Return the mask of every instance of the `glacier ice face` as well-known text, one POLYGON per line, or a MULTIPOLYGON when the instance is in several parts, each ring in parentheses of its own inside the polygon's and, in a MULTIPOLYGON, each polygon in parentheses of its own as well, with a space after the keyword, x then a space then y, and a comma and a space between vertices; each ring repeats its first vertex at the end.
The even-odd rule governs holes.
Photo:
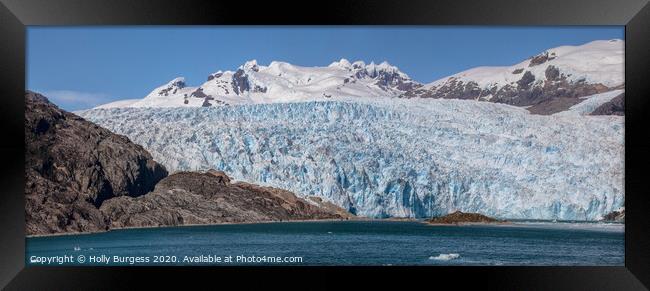
POLYGON ((428 217, 456 211, 475 212, 500 218, 594 220, 624 205, 623 173, 624 145, 624 116, 550 116, 532 115, 522 108, 477 101, 427 99, 409 100, 393 99, 357 100, 246 105, 208 108, 128 108, 94 109, 78 113, 82 116, 130 139, 143 146, 170 171, 220 169, 237 179, 287 189, 301 195, 315 195, 338 204, 361 216, 378 217, 428 217))

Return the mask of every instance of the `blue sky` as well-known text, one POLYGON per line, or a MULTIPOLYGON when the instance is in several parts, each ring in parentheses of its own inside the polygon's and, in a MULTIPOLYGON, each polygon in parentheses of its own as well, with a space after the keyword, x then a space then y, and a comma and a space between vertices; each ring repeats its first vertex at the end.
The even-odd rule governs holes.
POLYGON ((155 88, 178 76, 184 76, 188 85, 195 86, 204 82, 208 74, 221 70, 234 70, 247 60, 256 59, 260 65, 268 65, 273 59, 303 66, 325 66, 338 59, 373 61, 378 63, 385 60, 398 67, 415 80, 426 83, 472 67, 490 65, 511 65, 549 48, 564 45, 577 45, 599 39, 624 38, 624 26, 574 27, 511 27, 411 26, 391 27, 375 26, 353 27, 168 27, 162 26, 140 27, 29 27, 27 33, 27 88, 46 94, 55 103, 67 110, 83 109, 116 100, 142 98, 155 88))

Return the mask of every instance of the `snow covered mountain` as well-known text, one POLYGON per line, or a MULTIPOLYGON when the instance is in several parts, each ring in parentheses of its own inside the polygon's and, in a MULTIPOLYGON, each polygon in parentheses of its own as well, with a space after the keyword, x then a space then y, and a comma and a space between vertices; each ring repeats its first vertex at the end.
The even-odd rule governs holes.
POLYGON ((624 40, 612 39, 614 40, 600 40, 577 46, 562 46, 550 49, 512 66, 494 67, 478 67, 449 76, 404 93, 401 97, 445 98, 452 99, 469 99, 509 104, 519 106, 533 106, 530 110, 535 113, 550 114, 562 111, 580 102, 578 98, 624 87, 624 40))
POLYGON ((268 66, 261 66, 254 60, 246 62, 235 71, 219 71, 208 76, 207 81, 198 87, 187 87, 184 78, 179 77, 155 89, 142 100, 119 101, 103 105, 97 108, 128 107, 203 107, 217 105, 226 105, 295 102, 344 97, 396 97, 421 85, 411 79, 396 67, 385 62, 366 64, 362 61, 351 63, 344 58, 325 67, 302 67, 283 62, 273 62, 268 66))
POLYGON ((381 97, 467 99, 507 104, 526 107, 534 114, 551 114, 567 110, 582 101, 582 97, 624 88, 624 40, 609 40, 600 40, 577 46, 562 46, 550 49, 512 66, 494 67, 478 67, 449 76, 425 85, 412 80, 397 68, 385 62, 378 64, 359 61, 351 63, 344 58, 325 67, 302 67, 283 62, 273 62, 268 66, 261 66, 254 60, 247 62, 235 71, 219 71, 209 75, 206 82, 197 87, 187 87, 183 77, 176 78, 155 89, 142 100, 123 100, 101 105, 96 108, 133 107, 203 107, 221 105, 297 102, 353 97, 381 97))
MULTIPOLYGON (((220 169, 229 172, 236 179, 287 189, 299 195, 316 195, 365 217, 427 217, 450 213, 457 210, 504 218, 595 220, 624 205, 623 172, 624 140, 624 116, 585 116, 587 109, 578 107, 569 113, 548 116, 530 114, 525 108, 472 100, 369 98, 343 98, 343 100, 211 107, 207 108, 129 108, 95 109, 79 113, 84 117, 142 145, 170 171, 220 169)), ((595 106, 623 92, 619 90, 606 96, 596 95, 585 99, 595 106)))

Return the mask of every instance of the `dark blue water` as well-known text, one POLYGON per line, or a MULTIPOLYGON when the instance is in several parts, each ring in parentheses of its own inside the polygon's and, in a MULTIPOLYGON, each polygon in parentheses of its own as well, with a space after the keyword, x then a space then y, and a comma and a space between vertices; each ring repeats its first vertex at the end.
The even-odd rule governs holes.
MULTIPOLYGON (((499 226, 433 226, 415 222, 348 221, 344 222, 304 222, 203 226, 116 230, 104 233, 27 238, 26 264, 40 265, 37 260, 66 255, 70 258, 64 265, 106 265, 97 259, 103 256, 110 259, 107 265, 245 265, 249 264, 276 265, 619 265, 624 265, 624 231, 622 225, 568 224, 538 224, 499 226), (83 264, 77 260, 81 255, 85 259, 83 264), (229 256, 233 261, 227 262, 229 256)), ((48 265, 59 265, 53 258, 48 265)))

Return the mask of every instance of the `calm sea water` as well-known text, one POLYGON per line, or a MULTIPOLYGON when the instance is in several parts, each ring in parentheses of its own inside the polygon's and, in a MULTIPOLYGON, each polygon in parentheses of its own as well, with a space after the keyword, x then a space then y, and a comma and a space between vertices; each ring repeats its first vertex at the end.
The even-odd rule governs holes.
POLYGON ((529 223, 504 226, 431 226, 416 222, 358 221, 339 222, 301 222, 133 229, 111 231, 106 233, 28 238, 26 246, 26 264, 38 265, 44 260, 46 265, 182 265, 435 265, 624 265, 624 226, 607 224, 529 223))

